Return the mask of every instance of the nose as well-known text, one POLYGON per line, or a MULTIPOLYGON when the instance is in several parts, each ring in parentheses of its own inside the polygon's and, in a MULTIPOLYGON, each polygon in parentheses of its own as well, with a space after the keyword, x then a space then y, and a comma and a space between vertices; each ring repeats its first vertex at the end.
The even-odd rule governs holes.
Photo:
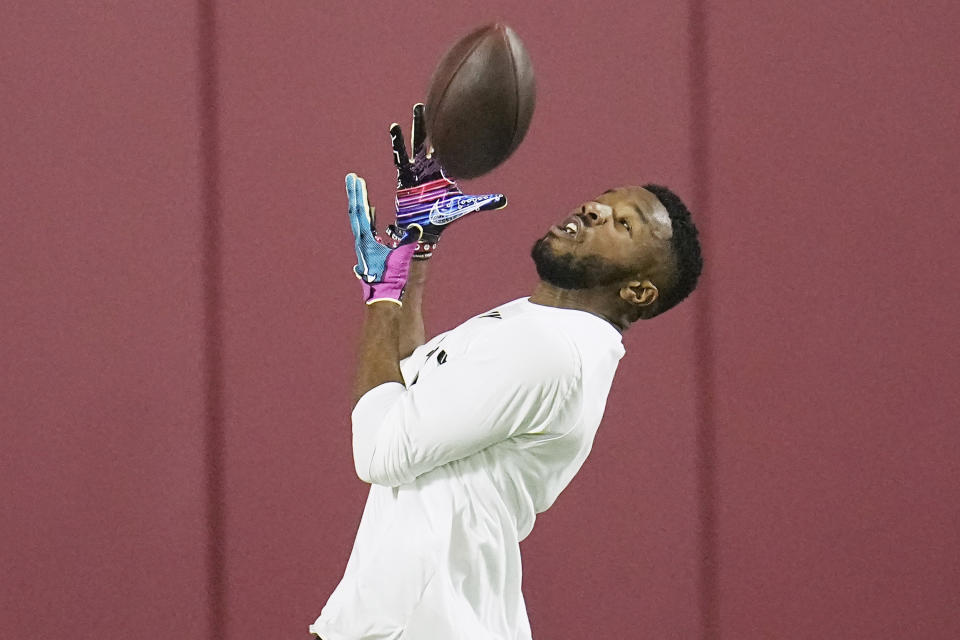
POLYGON ((594 202, 588 202, 581 205, 581 214, 590 226, 598 226, 607 223, 612 216, 612 210, 609 206, 594 202))

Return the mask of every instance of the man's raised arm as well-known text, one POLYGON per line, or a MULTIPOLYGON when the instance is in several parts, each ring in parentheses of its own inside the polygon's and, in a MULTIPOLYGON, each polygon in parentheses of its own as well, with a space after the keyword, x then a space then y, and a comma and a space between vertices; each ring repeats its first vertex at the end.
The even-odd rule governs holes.
POLYGON ((456 183, 444 175, 441 165, 428 148, 423 104, 419 103, 413 106, 413 119, 411 131, 411 157, 408 153, 400 125, 394 122, 389 129, 392 144, 394 164, 397 170, 396 224, 386 228, 395 248, 410 225, 417 225, 422 231, 416 246, 403 299, 399 330, 399 353, 401 358, 408 356, 426 340, 422 308, 423 291, 427 274, 427 263, 437 245, 440 235, 449 224, 473 212, 506 207, 506 198, 502 194, 464 195, 456 183))
POLYGON ((348 198, 348 210, 357 261, 354 271, 361 281, 365 311, 354 394, 354 406, 369 390, 391 381, 402 385, 403 380, 399 366, 399 332, 402 309, 401 299, 407 282, 416 242, 422 234, 418 225, 410 225, 409 229, 392 249, 382 243, 377 232, 374 209, 370 206, 365 181, 351 172, 345 179, 348 198))
POLYGON ((504 194, 464 195, 456 183, 445 176, 437 159, 427 150, 424 105, 416 104, 413 110, 412 147, 413 157, 408 156, 401 128, 395 122, 390 128, 394 162, 397 169, 396 223, 385 228, 389 241, 381 240, 375 222, 375 210, 369 203, 364 180, 352 172, 346 178, 351 227, 354 235, 357 264, 353 270, 362 282, 365 301, 369 306, 365 315, 354 402, 375 387, 386 382, 403 383, 398 362, 426 341, 422 305, 428 262, 444 229, 450 224, 474 212, 506 207, 504 194))

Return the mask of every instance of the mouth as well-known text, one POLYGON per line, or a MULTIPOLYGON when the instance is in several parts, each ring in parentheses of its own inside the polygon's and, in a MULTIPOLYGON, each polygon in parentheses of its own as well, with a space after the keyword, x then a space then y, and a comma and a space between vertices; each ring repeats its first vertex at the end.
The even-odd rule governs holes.
POLYGON ((564 220, 562 224, 551 227, 550 232, 557 236, 573 240, 578 240, 583 228, 582 220, 578 216, 574 215, 564 220))

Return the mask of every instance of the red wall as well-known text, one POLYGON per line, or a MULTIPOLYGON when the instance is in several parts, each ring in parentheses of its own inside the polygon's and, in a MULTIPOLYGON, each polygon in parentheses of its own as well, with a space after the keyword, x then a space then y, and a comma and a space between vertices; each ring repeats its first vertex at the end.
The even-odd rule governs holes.
POLYGON ((710 166, 710 312, 715 362, 713 396, 718 448, 719 627, 730 638, 960 638, 960 408, 959 289, 952 280, 960 268, 957 177, 960 172, 960 73, 956 27, 960 22, 960 4, 945 2, 756 3, 732 1, 710 12, 711 161, 710 166))
POLYGON ((389 215, 394 178, 386 128, 422 99, 432 66, 453 38, 482 22, 503 19, 524 38, 536 66, 540 102, 527 140, 507 164, 464 189, 507 192, 511 206, 449 233, 431 266, 427 332, 438 332, 479 311, 528 293, 536 277, 527 255, 534 238, 577 203, 615 185, 658 180, 687 198, 702 228, 707 262, 702 288, 683 307, 628 332, 624 359, 593 454, 575 481, 524 543, 525 587, 535 638, 953 638, 959 636, 960 544, 957 329, 956 223, 960 81, 953 28, 960 14, 950 3, 882 3, 600 2, 562 9, 549 3, 446 3, 436 12, 380 1, 357 5, 201 1, 178 9, 96 3, 77 10, 50 1, 0 10, 2 165, 0 264, 0 420, 4 518, 0 519, 0 626, 13 637, 125 638, 302 638, 343 571, 367 491, 351 468, 348 400, 360 309, 344 209, 343 174, 353 169, 368 178, 373 202, 389 215))
POLYGON ((195 7, 50 2, 2 3, 0 18, 0 322, 0 633, 4 638, 200 638, 207 629, 204 503, 201 245, 195 7))

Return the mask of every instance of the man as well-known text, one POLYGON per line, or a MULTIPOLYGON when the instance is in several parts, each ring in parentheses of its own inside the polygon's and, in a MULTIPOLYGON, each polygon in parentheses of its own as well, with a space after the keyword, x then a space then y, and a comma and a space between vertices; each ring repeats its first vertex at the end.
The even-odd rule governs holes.
POLYGON ((613 189, 580 206, 537 241, 531 253, 541 280, 530 298, 506 303, 424 343, 421 302, 427 262, 447 224, 475 211, 505 206, 503 195, 464 196, 425 150, 422 105, 414 107, 413 159, 409 160, 398 125, 390 127, 398 171, 397 226, 391 227, 392 248, 378 238, 362 178, 347 175, 349 207, 366 307, 352 414, 354 459, 358 476, 372 485, 345 574, 310 631, 325 640, 520 640, 532 637, 521 591, 520 541, 532 530, 536 514, 547 509, 572 479, 589 453, 623 347, 620 334, 638 319, 651 318, 675 306, 694 289, 702 266, 696 228, 682 202, 666 188, 653 185, 613 189))

